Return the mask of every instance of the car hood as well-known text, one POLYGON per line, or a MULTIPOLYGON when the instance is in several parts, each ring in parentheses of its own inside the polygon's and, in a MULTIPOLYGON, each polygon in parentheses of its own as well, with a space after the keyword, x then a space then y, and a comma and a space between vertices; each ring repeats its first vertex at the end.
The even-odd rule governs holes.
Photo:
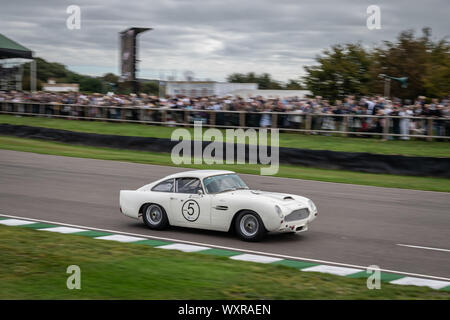
POLYGON ((269 192, 257 190, 238 190, 219 194, 227 198, 239 196, 244 197, 250 201, 259 201, 257 202, 266 201, 280 206, 287 207, 298 207, 299 205, 304 206, 308 206, 308 200, 310 199, 301 196, 290 194, 285 193, 269 192))

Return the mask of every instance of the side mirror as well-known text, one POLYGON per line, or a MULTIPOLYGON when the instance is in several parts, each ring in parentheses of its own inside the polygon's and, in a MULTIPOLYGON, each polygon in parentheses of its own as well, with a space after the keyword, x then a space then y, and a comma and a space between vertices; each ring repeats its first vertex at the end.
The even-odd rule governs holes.
POLYGON ((202 189, 198 189, 197 192, 198 195, 201 196, 204 194, 202 189))

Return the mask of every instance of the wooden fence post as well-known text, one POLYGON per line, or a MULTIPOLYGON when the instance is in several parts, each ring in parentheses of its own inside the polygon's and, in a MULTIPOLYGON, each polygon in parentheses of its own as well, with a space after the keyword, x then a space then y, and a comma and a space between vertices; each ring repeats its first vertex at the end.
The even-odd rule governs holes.
POLYGON ((309 135, 311 134, 311 127, 312 117, 311 113, 307 113, 306 115, 305 126, 306 134, 309 135))
POLYGON ((390 118, 389 118, 386 116, 384 116, 384 125, 383 130, 384 136, 383 134, 382 140, 384 141, 388 140, 389 136, 390 124, 390 118))
POLYGON ((189 109, 184 109, 184 122, 186 125, 186 127, 189 127, 190 122, 189 121, 189 111, 190 113, 189 109))
POLYGON ((344 131, 343 136, 346 137, 348 136, 349 126, 349 116, 347 115, 345 115, 343 121, 344 119, 344 131))
POLYGON ((427 121, 427 135, 430 136, 425 139, 428 141, 432 141, 431 135, 432 137, 433 133, 433 120, 432 118, 428 118, 427 121))
POLYGON ((210 126, 215 127, 216 116, 216 112, 214 111, 210 111, 210 126))
POLYGON ((245 111, 241 111, 239 115, 240 123, 240 127, 245 127, 245 111))
POLYGON ((272 128, 277 128, 278 113, 277 115, 277 113, 273 113, 272 116, 272 128))

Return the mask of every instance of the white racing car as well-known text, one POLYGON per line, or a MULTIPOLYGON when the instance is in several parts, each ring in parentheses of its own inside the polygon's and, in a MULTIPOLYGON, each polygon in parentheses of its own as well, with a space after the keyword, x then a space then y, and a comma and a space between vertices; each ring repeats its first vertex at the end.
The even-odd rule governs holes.
POLYGON ((249 241, 258 241, 268 232, 289 232, 293 233, 306 231, 310 222, 314 220, 318 214, 316 206, 311 200, 298 195, 250 190, 238 175, 232 171, 212 170, 196 170, 174 174, 135 190, 120 190, 120 211, 127 216, 137 219, 142 216, 144 222, 150 229, 163 229, 169 225, 223 231, 235 230, 242 239, 249 241))

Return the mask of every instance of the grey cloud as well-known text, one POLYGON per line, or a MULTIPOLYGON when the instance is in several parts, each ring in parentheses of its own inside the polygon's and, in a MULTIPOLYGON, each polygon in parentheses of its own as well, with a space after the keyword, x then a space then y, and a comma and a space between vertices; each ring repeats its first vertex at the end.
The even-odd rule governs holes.
POLYGON ((432 26, 434 35, 439 38, 446 36, 448 31, 447 13, 449 8, 448 0, 417 1, 355 0, 309 0, 305 1, 289 0, 207 0, 123 1, 49 0, 41 1, 27 0, 10 2, 2 1, 0 15, 0 29, 2 33, 20 42, 48 60, 60 62, 75 68, 118 72, 118 32, 130 26, 150 26, 155 30, 141 35, 140 67, 142 76, 157 75, 159 70, 178 70, 178 74, 187 69, 195 71, 198 76, 221 80, 229 73, 253 71, 261 72, 270 71, 277 78, 284 80, 300 75, 303 65, 314 63, 314 57, 324 49, 334 44, 360 41, 367 46, 385 40, 393 40, 401 30, 413 28, 418 31, 425 26, 432 26), (382 30, 369 31, 366 27, 366 7, 374 3, 381 7, 382 30), (68 30, 65 24, 67 16, 65 9, 72 4, 80 5, 82 12, 82 30, 68 30))

